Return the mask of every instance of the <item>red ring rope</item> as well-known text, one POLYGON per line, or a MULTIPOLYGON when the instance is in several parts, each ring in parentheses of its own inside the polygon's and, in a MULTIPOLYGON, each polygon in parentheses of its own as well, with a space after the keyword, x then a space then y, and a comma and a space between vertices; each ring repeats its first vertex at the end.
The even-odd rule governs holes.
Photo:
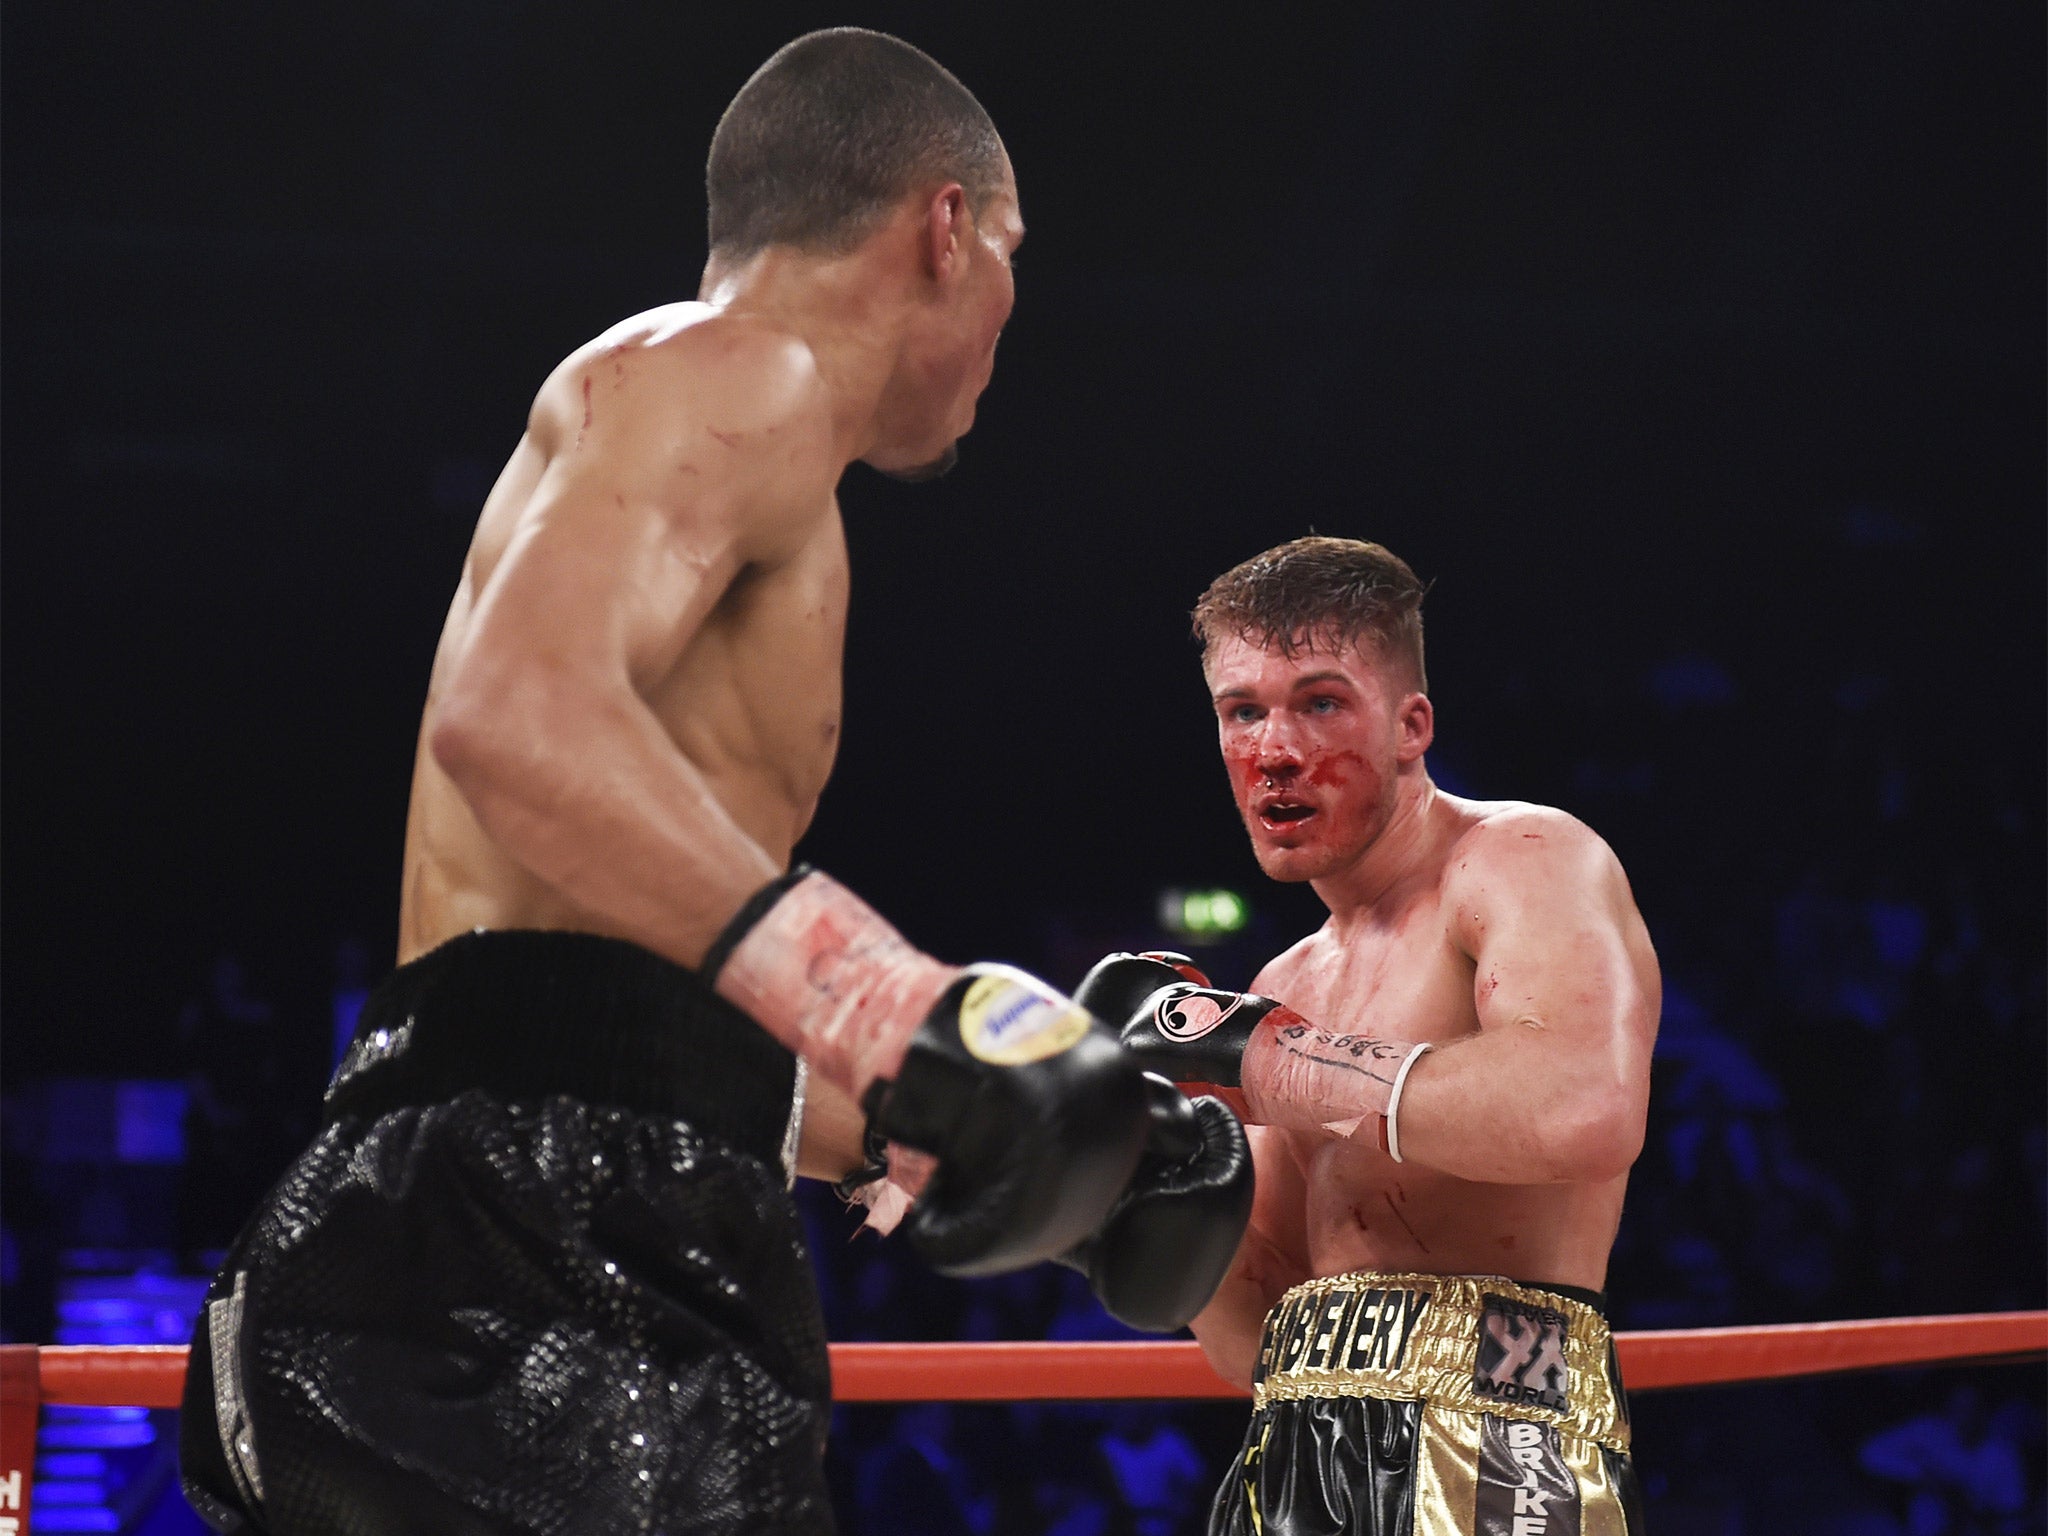
MULTIPOLYGON (((1897 1366, 2048 1359, 2048 1310, 1746 1327, 1621 1333, 1616 1338, 1623 1376, 1631 1393, 1897 1366)), ((1161 1399, 1226 1399, 1245 1395, 1216 1376, 1193 1343, 1019 1343, 837 1344, 831 1346, 835 1400, 839 1402, 1161 1399)), ((63 1405, 177 1407, 181 1397, 187 1351, 183 1346, 111 1347, 10 1346, 37 1350, 41 1402, 63 1405)))

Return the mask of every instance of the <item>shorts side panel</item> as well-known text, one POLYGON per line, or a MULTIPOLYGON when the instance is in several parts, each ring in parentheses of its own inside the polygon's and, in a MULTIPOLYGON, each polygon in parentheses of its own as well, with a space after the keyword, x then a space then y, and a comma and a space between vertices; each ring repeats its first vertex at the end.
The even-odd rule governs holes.
POLYGON ((1420 1413, 1416 1448, 1413 1526, 1414 1536, 1472 1536, 1480 1449, 1479 1415, 1425 1405, 1420 1413))
POLYGON ((1210 1536, 1410 1536, 1413 1474, 1420 1404, 1353 1397, 1274 1402, 1254 1412, 1237 1460, 1227 1472, 1211 1505, 1210 1536))
POLYGON ((1426 1405, 1421 1416, 1415 1476, 1415 1536, 1641 1536, 1640 1503, 1630 1459, 1587 1440, 1560 1435, 1555 1426, 1426 1405))

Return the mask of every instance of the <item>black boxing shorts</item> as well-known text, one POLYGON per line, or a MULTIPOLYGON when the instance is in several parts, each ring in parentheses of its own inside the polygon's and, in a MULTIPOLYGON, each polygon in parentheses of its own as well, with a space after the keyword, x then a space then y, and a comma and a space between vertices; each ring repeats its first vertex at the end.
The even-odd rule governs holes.
POLYGON ((187 1498, 221 1532, 310 1533, 816 1533, 833 1529, 822 1469, 830 1377, 820 1307, 789 1186, 802 1103, 793 1056, 684 969, 631 944, 583 934, 514 932, 466 934, 398 970, 374 992, 327 1094, 324 1128, 244 1226, 208 1293, 194 1339, 182 1413, 180 1459, 187 1498))
POLYGON ((1595 1294, 1530 1286, 1494 1277, 1360 1273, 1316 1280, 1290 1290, 1266 1317, 1254 1382, 1254 1409, 1242 1451, 1213 1500, 1208 1531, 1216 1536, 1642 1536, 1640 1500, 1630 1459, 1627 1411, 1608 1329, 1595 1294))

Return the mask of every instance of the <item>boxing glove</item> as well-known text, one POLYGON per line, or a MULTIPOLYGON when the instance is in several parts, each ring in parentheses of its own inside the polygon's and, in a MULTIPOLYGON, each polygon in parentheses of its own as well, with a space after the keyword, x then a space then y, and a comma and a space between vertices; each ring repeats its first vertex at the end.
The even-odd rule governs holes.
POLYGON ((937 1164, 903 1225, 919 1256, 942 1273, 964 1276, 999 1273, 1058 1255, 1097 1227, 1132 1179, 1151 1126, 1144 1076, 1105 1025, 1043 983, 1006 965, 967 966, 914 1034, 894 1079, 876 1081, 863 1101, 873 1130, 884 1138, 932 1154, 937 1164))
POLYGON ((1138 954, 1119 953, 1106 957, 1094 966, 1076 989, 1075 1000, 1094 1014, 1118 1025, 1122 1044, 1146 1069, 1176 1082, 1239 1088, 1243 1055, 1259 1025, 1269 1019, 1281 1027, 1300 1018, 1273 998, 1216 990, 1184 957, 1160 953, 1138 954))
POLYGON ((1136 1173, 1100 1228, 1059 1260, 1084 1274, 1107 1311, 1131 1327, 1168 1333, 1184 1326, 1208 1303, 1232 1262, 1249 1219, 1254 1193, 1253 1165, 1245 1132, 1236 1117, 1215 1098, 1188 1099, 1164 1079, 1147 1073, 1151 1104, 1150 1132, 1136 1173))

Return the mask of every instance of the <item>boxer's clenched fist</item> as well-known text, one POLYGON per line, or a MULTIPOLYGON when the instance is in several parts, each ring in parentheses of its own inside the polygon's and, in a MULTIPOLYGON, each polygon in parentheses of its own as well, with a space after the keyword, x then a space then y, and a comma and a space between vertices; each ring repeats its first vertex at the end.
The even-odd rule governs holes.
POLYGON ((1159 953, 1137 954, 1120 953, 1107 956, 1090 970, 1076 990, 1076 1001, 1118 1026, 1122 1044, 1146 1069, 1178 1083, 1237 1089, 1241 1086, 1243 1056, 1258 1026, 1269 1018, 1280 1024, 1299 1017, 1271 998, 1218 990, 1184 957, 1159 953))
POLYGON ((1236 1253, 1250 1215, 1254 1191, 1253 1165, 1246 1136, 1237 1118, 1216 1098, 1187 1099, 1165 1079, 1148 1073, 1146 1081, 1151 1094, 1151 1127, 1138 1171, 1098 1231, 1059 1260, 1087 1276, 1094 1292, 1110 1314, 1134 1328, 1167 1333, 1184 1326, 1209 1302, 1236 1253))

